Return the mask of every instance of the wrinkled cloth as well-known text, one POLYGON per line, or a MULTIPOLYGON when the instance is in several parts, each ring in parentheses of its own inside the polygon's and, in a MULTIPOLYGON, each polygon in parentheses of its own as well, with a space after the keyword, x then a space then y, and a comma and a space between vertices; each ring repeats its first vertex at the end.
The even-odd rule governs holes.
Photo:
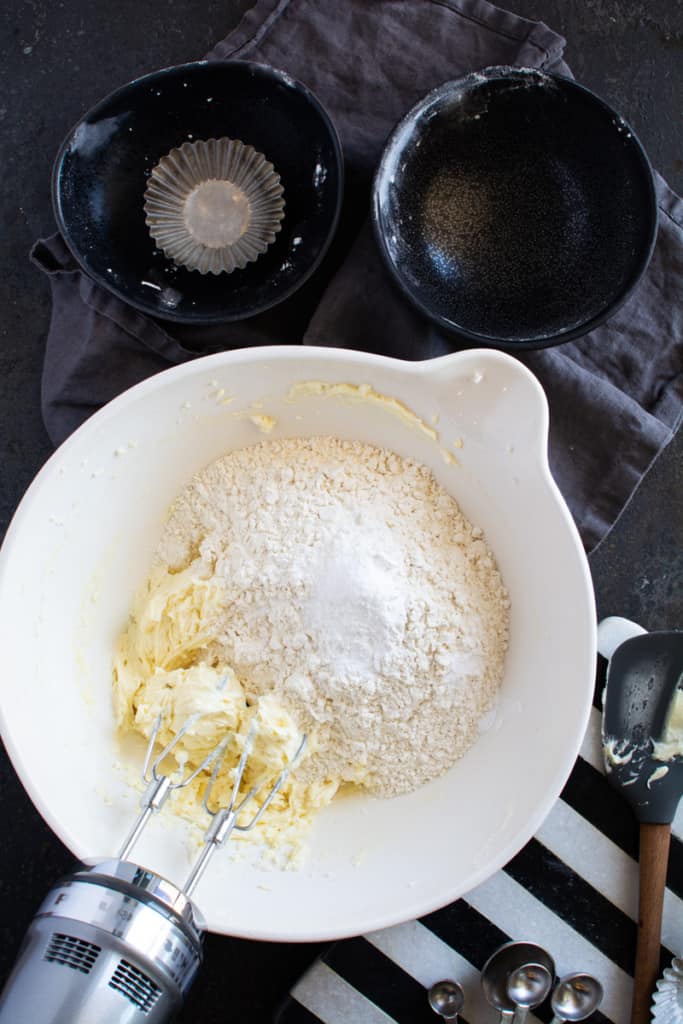
MULTIPOLYGON (((279 67, 311 88, 330 114, 342 141, 345 165, 345 203, 335 241, 317 273, 298 293, 274 309, 240 323, 198 328, 155 320, 132 309, 87 278, 58 234, 35 244, 31 257, 48 275, 52 291, 52 312, 43 373, 43 415, 49 435, 56 445, 105 402, 149 375, 209 352, 265 344, 298 343, 360 349, 413 360, 433 357, 454 349, 454 341, 420 316, 396 290, 381 262, 368 220, 371 177, 386 139, 396 122, 423 94, 444 81, 493 64, 531 66, 570 76, 562 57, 565 40, 542 23, 531 22, 479 0, 348 0, 343 4, 322 4, 314 0, 259 0, 233 32, 207 55, 209 59, 247 59, 279 67)), ((605 323, 581 339, 519 357, 538 377, 550 401, 550 467, 575 519, 587 550, 594 548, 616 520, 654 458, 668 442, 680 421, 683 395, 683 203, 657 175, 660 227, 651 265, 629 300, 605 323)))

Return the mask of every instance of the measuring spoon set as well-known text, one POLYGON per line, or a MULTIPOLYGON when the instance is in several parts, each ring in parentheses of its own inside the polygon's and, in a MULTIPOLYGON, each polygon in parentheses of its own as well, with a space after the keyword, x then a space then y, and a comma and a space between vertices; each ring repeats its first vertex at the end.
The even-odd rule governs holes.
MULTIPOLYGON (((481 982, 485 998, 500 1013, 499 1024, 523 1024, 529 1012, 551 996, 551 1006, 554 1016, 551 1024, 584 1021, 599 1007, 603 996, 602 986, 598 980, 586 973, 573 973, 563 977, 555 984, 555 967, 553 959, 542 947, 526 942, 509 942, 498 949, 486 962, 481 972, 481 982)), ((427 994, 431 1009, 445 1021, 457 1022, 465 1001, 463 989, 455 980, 443 980, 432 985, 427 994)))

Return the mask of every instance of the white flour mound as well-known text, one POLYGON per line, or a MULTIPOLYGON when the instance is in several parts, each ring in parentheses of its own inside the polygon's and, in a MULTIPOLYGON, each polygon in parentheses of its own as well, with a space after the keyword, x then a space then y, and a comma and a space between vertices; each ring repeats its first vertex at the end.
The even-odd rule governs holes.
POLYGON ((311 755, 296 773, 311 780, 338 780, 359 784, 380 797, 406 792, 444 773, 477 738, 480 718, 492 708, 501 677, 508 635, 509 598, 480 529, 472 526, 425 466, 369 445, 323 437, 264 442, 220 458, 195 477, 174 505, 156 556, 173 573, 200 559, 206 576, 221 580, 222 603, 216 610, 206 659, 231 665, 251 699, 272 692, 310 736, 311 755))

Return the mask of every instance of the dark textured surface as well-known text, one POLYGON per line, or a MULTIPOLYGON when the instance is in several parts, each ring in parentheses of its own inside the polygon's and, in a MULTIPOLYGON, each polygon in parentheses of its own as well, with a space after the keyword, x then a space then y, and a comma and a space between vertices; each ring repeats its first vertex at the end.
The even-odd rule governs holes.
MULTIPOLYGON (((0 527, 3 531, 22 493, 51 450, 40 420, 39 395, 41 363, 49 312, 47 286, 26 260, 33 239, 52 230, 49 190, 51 163, 64 134, 82 113, 113 88, 145 72, 200 56, 235 24, 248 0, 147 0, 48 2, 44 0, 10 0, 0 8, 1 83, 0 102, 3 153, 2 227, 2 317, 0 351, 0 527)), ((683 157, 679 112, 683 93, 683 3, 679 0, 574 0, 512 0, 506 5, 520 14, 542 19, 569 38, 567 58, 577 77, 605 97, 636 129, 654 164, 680 192, 683 187, 683 157)), ((683 444, 680 436, 659 458, 617 526, 591 559, 600 614, 623 614, 640 620, 649 630, 683 625, 682 542, 683 444)), ((215 1024, 232 1019, 266 1023, 288 986, 312 957, 316 947, 265 945, 211 936, 207 942, 205 970, 180 1020, 215 1024)), ((2 898, 0 977, 6 976, 29 918, 51 882, 70 864, 70 858, 33 809, 4 758, 0 767, 0 812, 5 823, 0 836, 0 891, 2 898)))
POLYGON ((112 93, 73 128, 60 153, 54 183, 58 220, 63 237, 83 268, 100 284, 149 315, 200 325, 238 320, 266 310, 287 298, 314 272, 332 238, 339 213, 343 177, 341 151, 334 127, 314 96, 290 78, 246 62, 182 65, 136 81, 112 93), (143 202, 148 176, 163 157, 189 140, 227 137, 252 146, 273 164, 284 186, 285 215, 275 240, 259 258, 229 275, 201 274, 176 265, 156 247, 145 222, 143 202))
POLYGON ((479 73, 437 89, 417 105, 394 132, 382 159, 375 183, 373 209, 375 228, 388 268, 409 298, 439 325, 473 341, 489 341, 511 350, 559 343, 589 332, 624 301, 647 265, 655 239, 657 216, 652 174, 640 144, 624 121, 590 91, 565 78, 526 70, 494 69, 485 78, 479 73))

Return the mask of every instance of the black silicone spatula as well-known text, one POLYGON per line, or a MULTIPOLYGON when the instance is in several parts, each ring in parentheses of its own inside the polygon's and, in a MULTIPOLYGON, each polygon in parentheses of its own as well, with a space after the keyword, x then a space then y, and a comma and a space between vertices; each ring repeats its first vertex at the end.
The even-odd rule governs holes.
MULTIPOLYGON (((683 683, 683 632, 646 633, 638 626, 623 619, 606 619, 600 624, 598 638, 599 651, 609 659, 603 705, 602 737, 605 766, 609 780, 631 805, 640 826, 640 875, 638 936, 631 1024, 645 1024, 649 1021, 652 993, 658 976, 663 898, 666 879, 671 827, 683 789, 683 755, 676 753, 678 742, 671 732, 672 712, 680 699, 678 692, 683 683)), ((681 734, 679 747, 683 753, 683 738, 681 734)))

